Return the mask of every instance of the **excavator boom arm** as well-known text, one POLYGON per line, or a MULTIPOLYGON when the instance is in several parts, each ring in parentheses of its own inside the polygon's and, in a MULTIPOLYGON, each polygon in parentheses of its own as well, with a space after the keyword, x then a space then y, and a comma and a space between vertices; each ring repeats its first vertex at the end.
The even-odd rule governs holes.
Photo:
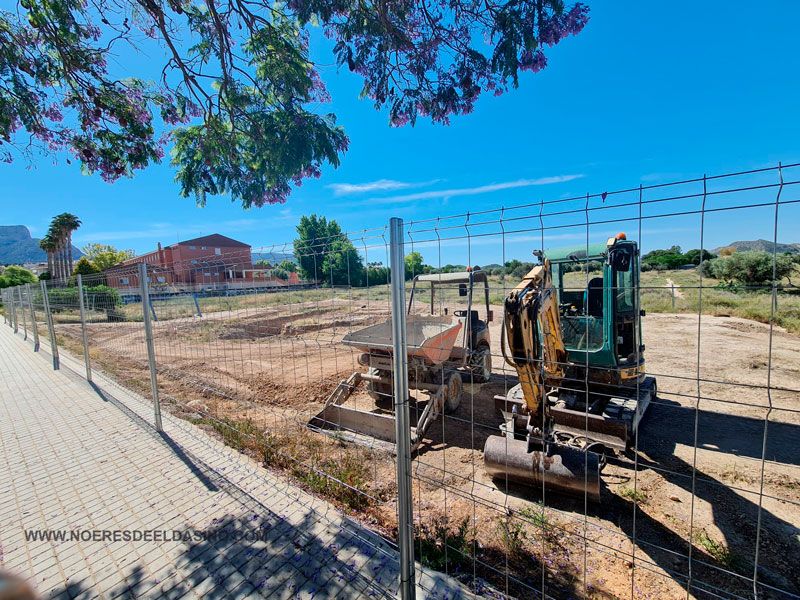
POLYGON ((529 414, 536 414, 545 409, 546 404, 543 400, 546 385, 554 385, 563 378, 567 355, 561 332, 558 302, 552 283, 551 263, 545 258, 543 263, 534 267, 509 294, 505 301, 504 336, 508 349, 503 347, 504 358, 517 372, 529 414))

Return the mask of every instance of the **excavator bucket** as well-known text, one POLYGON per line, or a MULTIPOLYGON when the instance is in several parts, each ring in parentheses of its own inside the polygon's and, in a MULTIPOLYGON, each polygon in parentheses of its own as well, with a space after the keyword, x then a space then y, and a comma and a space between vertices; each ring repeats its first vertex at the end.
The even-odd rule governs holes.
POLYGON ((488 436, 484 449, 484 464, 487 474, 496 480, 506 479, 545 491, 574 496, 585 496, 591 501, 600 502, 600 475, 599 456, 595 453, 557 444, 549 444, 544 451, 529 450, 527 441, 499 435, 488 436))

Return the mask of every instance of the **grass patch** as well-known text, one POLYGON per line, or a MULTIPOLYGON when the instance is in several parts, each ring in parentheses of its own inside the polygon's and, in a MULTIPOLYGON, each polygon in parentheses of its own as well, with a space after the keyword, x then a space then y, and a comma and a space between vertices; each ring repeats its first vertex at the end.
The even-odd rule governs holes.
POLYGON ((416 542, 422 564, 437 571, 448 572, 466 570, 471 564, 475 534, 474 530, 470 526, 470 517, 465 517, 457 523, 453 524, 445 514, 438 514, 429 519, 422 519, 417 529, 416 542))
POLYGON ((295 435, 281 434, 266 431, 249 419, 236 420, 225 417, 217 418, 189 418, 193 424, 210 426, 219 434, 225 444, 243 453, 262 461, 264 465, 286 472, 310 491, 340 503, 354 510, 362 510, 373 504, 373 497, 369 492, 370 460, 360 448, 349 448, 344 452, 336 452, 333 445, 303 431, 295 431, 295 435))
POLYGON ((705 530, 701 530, 695 533, 694 539, 695 543, 705 552, 722 565, 732 571, 737 572, 742 572, 745 567, 744 562, 730 551, 723 543, 711 538, 705 530))
POLYGON ((623 486, 618 488, 618 492, 621 497, 628 499, 638 504, 643 504, 648 500, 648 496, 643 491, 627 486, 623 486))

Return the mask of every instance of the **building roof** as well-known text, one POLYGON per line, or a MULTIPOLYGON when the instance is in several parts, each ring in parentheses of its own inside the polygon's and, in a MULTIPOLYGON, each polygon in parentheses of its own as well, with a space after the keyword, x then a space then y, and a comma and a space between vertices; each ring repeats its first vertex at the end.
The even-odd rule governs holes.
POLYGON ((210 235, 204 236, 178 242, 171 246, 195 245, 199 245, 225 247, 236 247, 249 248, 252 246, 220 234, 212 234, 210 235))

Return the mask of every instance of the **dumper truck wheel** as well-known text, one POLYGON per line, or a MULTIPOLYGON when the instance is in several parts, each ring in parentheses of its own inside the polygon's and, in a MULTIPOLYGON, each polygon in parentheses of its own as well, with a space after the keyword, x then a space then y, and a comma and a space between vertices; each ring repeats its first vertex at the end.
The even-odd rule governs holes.
POLYGON ((476 349, 470 359, 472 378, 475 383, 487 383, 491 377, 492 367, 492 361, 491 352, 489 346, 483 345, 476 349))
MULTIPOLYGON (((367 381, 367 390, 368 394, 373 400, 386 402, 391 400, 392 394, 392 387, 390 383, 375 382, 367 381)), ((367 374, 371 376, 379 376, 386 377, 387 373, 380 370, 374 367, 369 367, 367 374)))
POLYGON ((458 408, 460 404, 463 388, 463 384, 460 372, 452 372, 447 381, 447 388, 445 391, 445 396, 444 409, 445 413, 450 414, 454 413, 458 408))

